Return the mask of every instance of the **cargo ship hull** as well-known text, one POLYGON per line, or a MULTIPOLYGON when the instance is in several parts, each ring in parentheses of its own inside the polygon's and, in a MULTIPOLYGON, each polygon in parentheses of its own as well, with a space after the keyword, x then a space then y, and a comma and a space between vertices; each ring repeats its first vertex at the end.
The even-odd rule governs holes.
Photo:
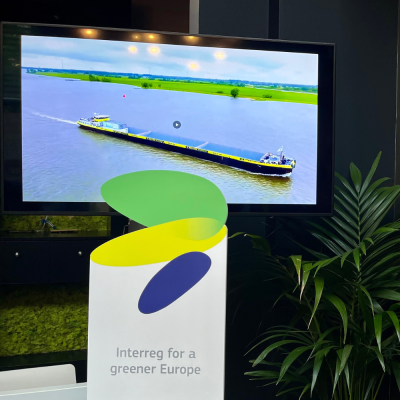
POLYGON ((124 133, 96 127, 77 122, 81 127, 88 130, 114 137, 164 150, 170 151, 181 154, 216 163, 258 174, 271 175, 283 175, 290 174, 293 169, 291 165, 271 165, 244 158, 221 153, 200 148, 171 142, 154 138, 143 136, 143 134, 124 133))

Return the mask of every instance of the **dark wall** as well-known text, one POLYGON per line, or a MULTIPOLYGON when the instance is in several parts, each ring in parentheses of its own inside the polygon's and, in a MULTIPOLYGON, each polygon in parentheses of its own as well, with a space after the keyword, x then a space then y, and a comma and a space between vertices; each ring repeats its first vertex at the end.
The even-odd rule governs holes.
POLYGON ((42 0, 0 0, 0 17, 2 21, 36 23, 58 24, 99 27, 126 28, 181 32, 189 32, 189 0, 175 0, 171 1, 155 0, 115 0, 111 2, 103 0, 72 0, 64 1, 42 0))
POLYGON ((304 0, 300 2, 295 0, 285 0, 280 3, 280 39, 291 40, 336 43, 336 170, 343 174, 347 174, 349 163, 353 162, 366 174, 378 151, 383 150, 383 155, 379 170, 381 176, 394 177, 395 153, 396 99, 397 39, 398 4, 396 0, 377 1, 373 0, 304 0))
POLYGON ((204 34, 245 37, 264 38, 268 38, 268 26, 269 0, 250 0, 246 1, 240 0, 200 0, 199 17, 199 33, 204 34))

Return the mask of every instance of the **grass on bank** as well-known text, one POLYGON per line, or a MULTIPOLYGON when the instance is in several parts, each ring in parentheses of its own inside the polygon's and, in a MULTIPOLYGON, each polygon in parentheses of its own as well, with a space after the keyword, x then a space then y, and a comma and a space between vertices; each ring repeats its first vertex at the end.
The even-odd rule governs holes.
MULTIPOLYGON (((208 83, 180 82, 162 80, 136 79, 131 79, 127 77, 111 77, 110 80, 113 83, 129 85, 140 87, 147 83, 148 86, 146 90, 168 90, 186 92, 190 92, 231 97, 231 93, 232 89, 239 88, 238 98, 246 98, 259 101, 274 101, 289 102, 309 104, 318 104, 318 95, 308 93, 283 91, 275 89, 259 89, 252 87, 237 87, 232 85, 208 83)), ((36 72, 37 75, 43 75, 71 79, 77 79, 86 81, 90 80, 88 74, 75 74, 65 73, 43 72, 36 72)))

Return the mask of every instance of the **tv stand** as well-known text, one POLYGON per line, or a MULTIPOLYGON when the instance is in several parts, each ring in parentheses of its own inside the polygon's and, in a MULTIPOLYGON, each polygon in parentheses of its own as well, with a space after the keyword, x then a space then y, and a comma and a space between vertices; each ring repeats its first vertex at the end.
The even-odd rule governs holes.
POLYGON ((91 251, 112 238, 109 231, 101 232, 90 232, 80 231, 73 233, 61 232, 57 233, 47 232, 31 232, 27 233, 5 232, 0 232, 0 285, 11 284, 65 283, 89 283, 89 263, 91 251))

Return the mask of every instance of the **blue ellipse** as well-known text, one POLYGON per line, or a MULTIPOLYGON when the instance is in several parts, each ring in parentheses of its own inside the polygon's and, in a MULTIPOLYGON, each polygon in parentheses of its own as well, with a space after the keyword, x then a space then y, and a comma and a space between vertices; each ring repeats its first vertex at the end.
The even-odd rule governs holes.
POLYGON ((206 274, 211 266, 211 258, 202 252, 190 252, 177 257, 171 261, 158 272, 149 282, 142 293, 138 303, 139 311, 145 314, 150 314, 158 311, 168 306, 179 298, 200 281, 206 274))

